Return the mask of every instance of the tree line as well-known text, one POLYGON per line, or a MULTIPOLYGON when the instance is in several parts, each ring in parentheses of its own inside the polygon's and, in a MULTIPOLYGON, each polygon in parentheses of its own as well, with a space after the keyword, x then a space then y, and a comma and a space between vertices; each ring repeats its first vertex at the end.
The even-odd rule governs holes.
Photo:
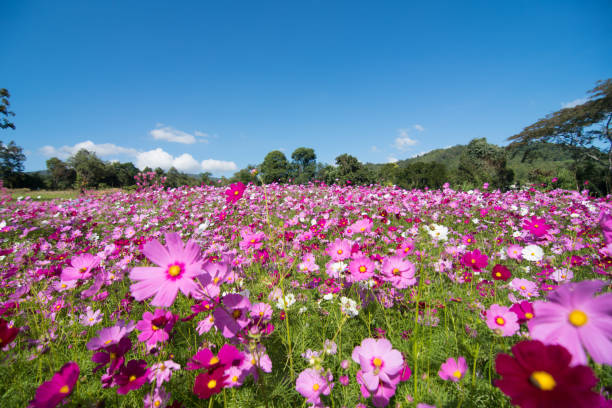
MULTIPOLYGON (((585 103, 557 111, 527 127, 521 132, 508 138, 510 145, 503 147, 488 143, 485 138, 472 139, 466 146, 458 146, 421 157, 385 164, 362 163, 355 157, 347 153, 337 156, 333 165, 318 162, 314 148, 298 147, 289 158, 280 149, 269 152, 260 164, 250 165, 229 177, 214 178, 210 173, 186 174, 172 167, 168 170, 145 168, 142 172, 155 172, 158 177, 165 179, 165 186, 176 187, 183 185, 226 184, 239 181, 245 183, 281 183, 304 184, 315 182, 359 185, 376 184, 397 185, 404 188, 440 188, 447 181, 456 188, 470 189, 488 183, 492 188, 507 189, 514 183, 535 183, 543 185, 554 180, 559 187, 579 189, 586 185, 597 194, 604 195, 612 191, 612 133, 609 128, 612 121, 612 79, 598 82, 585 103)), ((12 141, 7 144, 0 141, 0 177, 7 187, 27 187, 32 189, 105 188, 113 187, 130 188, 136 184, 135 176, 140 172, 132 163, 108 162, 97 157, 95 153, 82 149, 64 161, 56 157, 46 160, 47 171, 23 173, 24 151, 12 141)), ((9 108, 9 91, 0 88, 0 129, 16 129, 11 118, 15 115, 9 108)))

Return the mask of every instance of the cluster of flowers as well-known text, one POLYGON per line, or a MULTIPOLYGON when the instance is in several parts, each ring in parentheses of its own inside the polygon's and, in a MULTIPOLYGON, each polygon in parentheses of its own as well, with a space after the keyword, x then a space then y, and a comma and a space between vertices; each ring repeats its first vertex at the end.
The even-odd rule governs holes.
POLYGON ((162 188, 167 178, 166 176, 159 176, 156 172, 150 171, 152 172, 140 172, 134 176, 134 178, 139 189, 153 189, 162 188))

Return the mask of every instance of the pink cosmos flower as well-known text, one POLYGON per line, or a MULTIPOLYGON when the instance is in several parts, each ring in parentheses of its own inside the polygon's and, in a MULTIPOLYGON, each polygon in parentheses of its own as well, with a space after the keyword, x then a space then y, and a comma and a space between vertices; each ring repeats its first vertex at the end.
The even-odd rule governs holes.
POLYGON ((247 326, 250 320, 249 317, 249 309, 251 308, 251 304, 248 298, 238 294, 229 294, 223 297, 223 303, 224 307, 217 307, 213 313, 216 327, 220 330, 224 337, 231 338, 235 336, 241 330, 247 326))
POLYGON ((126 324, 123 320, 119 320, 115 326, 101 329, 97 334, 97 337, 92 338, 86 345, 87 349, 92 350, 98 350, 107 347, 112 344, 118 344, 121 339, 131 332, 135 327, 133 320, 126 324))
POLYGON ((78 364, 74 362, 68 362, 52 377, 52 379, 40 385, 36 391, 35 398, 30 403, 29 408, 51 408, 55 407, 71 393, 78 379, 80 371, 78 364))
POLYGON ((173 314, 169 311, 161 309, 156 309, 153 314, 147 311, 143 313, 143 319, 136 324, 136 328, 142 332, 138 335, 138 340, 145 343, 150 346, 154 346, 159 342, 164 342, 168 339, 174 325, 178 319, 178 316, 173 314))
POLYGON ((373 224, 369 219, 360 219, 351 225, 350 228, 354 233, 360 233, 362 234, 371 232, 373 224))
POLYGON ((416 284, 415 271, 414 265, 409 261, 405 260, 400 256, 392 256, 384 259, 382 267, 382 273, 392 285, 399 289, 404 289, 412 285, 416 284))
POLYGON ((230 185, 228 189, 225 191, 226 199, 226 204, 231 204, 236 202, 243 196, 246 186, 242 182, 238 182, 230 185))
POLYGON ((586 349, 596 363, 612 365, 612 343, 610 339, 612 335, 612 293, 607 293, 596 297, 592 296, 606 284, 601 281, 583 281, 581 282, 564 284, 548 295, 548 302, 540 301, 534 302, 535 317, 527 323, 532 338, 541 341, 545 344, 558 344, 564 346, 572 355, 572 365, 586 365, 588 361, 584 349, 586 349))
POLYGON ((300 373, 296 381, 296 389, 302 396, 306 398, 306 402, 317 406, 321 406, 320 394, 329 395, 331 391, 330 385, 327 379, 314 368, 308 368, 300 373))
POLYGON ((509 245, 506 252, 507 252, 508 257, 512 259, 519 260, 522 258, 522 253, 523 247, 517 244, 511 244, 513 245, 509 245))
POLYGON ((61 274, 61 281, 67 281, 81 279, 89 279, 92 275, 92 270, 100 264, 101 259, 95 255, 89 253, 85 253, 71 259, 71 266, 64 269, 61 274))
POLYGON ((366 280, 370 278, 374 275, 374 270, 375 266, 373 262, 368 258, 363 256, 357 258, 353 260, 349 263, 349 269, 351 276, 351 280, 354 282, 359 281, 366 280))
POLYGON ((408 238, 407 239, 403 241, 398 250, 396 251, 396 255, 400 256, 405 257, 413 253, 415 247, 415 243, 413 238, 408 238))
POLYGON ((399 376, 402 370, 404 362, 403 357, 399 351, 392 348, 390 341, 386 339, 379 339, 367 338, 362 341, 361 346, 356 346, 352 353, 352 359, 361 366, 361 376, 363 380, 363 385, 371 392, 376 392, 381 382, 386 384, 395 386, 399 381, 399 376))
POLYGON ((162 246, 158 240, 149 241, 144 246, 142 252, 150 261, 158 265, 158 267, 134 267, 130 273, 130 279, 138 282, 131 285, 130 289, 133 296, 138 300, 143 300, 153 296, 152 305, 162 307, 168 307, 172 305, 179 290, 186 296, 191 295, 198 288, 193 278, 205 272, 202 269, 202 261, 200 257, 200 249, 195 242, 189 240, 185 246, 177 233, 166 233, 166 246, 162 246))
POLYGON ((475 249, 474 251, 465 253, 461 259, 462 263, 466 268, 470 268, 475 271, 479 271, 482 269, 487 267, 488 263, 488 257, 484 254, 481 253, 479 249, 475 249))
POLYGON ((167 360, 162 362, 154 364, 151 368, 149 375, 149 381, 156 381, 156 388, 159 388, 164 382, 168 382, 171 378, 173 371, 180 370, 180 365, 171 360, 167 360))
POLYGON ((449 380, 455 382, 457 382, 462 379, 467 369, 466 359, 462 356, 455 360, 454 358, 450 357, 442 364, 440 369, 438 372, 439 377, 444 380, 449 380))
POLYGON ((515 290, 519 292, 521 296, 529 298, 533 297, 538 296, 538 290, 537 285, 533 282, 529 280, 520 278, 514 278, 510 283, 510 287, 515 290))
POLYGON ((239 244, 240 249, 246 251, 250 249, 259 249, 263 246, 263 242, 266 238, 266 235, 262 232, 258 232, 254 233, 247 229, 248 230, 242 230, 241 233, 242 240, 239 244))
POLYGON ((494 304, 486 311, 486 322, 489 328, 501 336, 512 336, 518 331, 519 327, 517 315, 509 310, 509 308, 495 304, 494 304))
POLYGON ((602 211, 600 214, 599 222, 604 238, 606 244, 612 243, 612 215, 606 211, 602 211))
POLYGON ((530 320, 535 316, 533 306, 531 302, 525 301, 521 301, 523 302, 513 304, 510 308, 510 310, 517 315, 518 321, 519 324, 524 323, 530 320))
POLYGON ((344 260, 350 258, 352 245, 351 241, 344 239, 336 239, 334 242, 329 244, 326 249, 326 253, 331 257, 332 261, 336 262, 344 260))
POLYGON ((551 227, 545 223, 545 219, 536 217, 537 216, 532 216, 531 219, 523 219, 523 228, 527 230, 534 236, 538 238, 546 234, 551 227))

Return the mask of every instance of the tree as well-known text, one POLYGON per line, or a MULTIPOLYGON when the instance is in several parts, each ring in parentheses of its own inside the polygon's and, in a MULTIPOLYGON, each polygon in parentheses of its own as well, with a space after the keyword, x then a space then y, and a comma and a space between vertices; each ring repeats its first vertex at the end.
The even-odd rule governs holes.
POLYGON ((292 153, 291 157, 293 161, 293 166, 295 170, 294 179, 294 184, 303 184, 311 181, 314 177, 316 170, 316 154, 312 148, 299 147, 292 153))
POLYGON ((507 161, 505 149, 495 145, 487 143, 486 137, 471 140, 466 149, 462 154, 460 158, 458 170, 458 182, 475 186, 479 186, 486 182, 490 184, 493 188, 507 189, 514 178, 514 174, 513 170, 506 167, 507 161))
POLYGON ((257 176, 252 172, 257 168, 252 165, 248 165, 247 167, 240 170, 233 175, 231 179, 232 182, 241 182, 246 185, 250 183, 257 184, 257 176))
POLYGON ((598 81, 596 87, 587 92, 591 95, 586 102, 578 106, 564 108, 548 115, 544 118, 523 129, 523 131, 508 138, 512 145, 530 145, 536 142, 550 142, 557 143, 565 147, 573 153, 576 166, 583 156, 598 162, 607 162, 608 172, 612 176, 612 134, 610 130, 610 126, 612 119, 612 78, 604 81, 598 81), (607 145, 607 161, 591 149, 599 149, 601 145, 607 145))
POLYGON ((14 187, 18 181, 19 175, 23 173, 24 167, 24 162, 26 158, 21 147, 17 146, 13 140, 7 146, 0 140, 0 178, 4 181, 4 185, 10 187, 14 187))
POLYGON ((103 182, 106 177, 106 165, 96 154, 85 149, 81 149, 73 156, 68 159, 68 164, 76 171, 76 181, 75 183, 78 188, 97 188, 99 184, 103 182))
POLYGON ((268 153, 260 167, 264 183, 269 183, 276 182, 283 183, 288 181, 290 171, 289 164, 285 155, 280 150, 275 150, 268 153))
POLYGON ((397 170, 397 185, 404 188, 409 189, 415 188, 420 189, 427 187, 436 189, 441 187, 447 180, 447 172, 446 167, 443 163, 431 162, 427 163, 423 162, 408 163, 405 167, 402 167, 397 170))
POLYGON ((0 116, 4 116, 0 122, 0 128, 3 129, 10 128, 14 130, 15 129, 15 125, 7 119, 8 117, 15 116, 14 112, 8 110, 10 103, 8 99, 10 95, 7 89, 1 88, 0 91, 0 116))
POLYGON ((336 157, 335 161, 337 165, 335 175, 338 182, 343 183, 349 182, 356 185, 363 184, 368 184, 374 181, 374 175, 355 157, 345 153, 336 157))
POLYGON ((71 168, 63 161, 56 157, 52 157, 46 161, 46 166, 50 176, 49 179, 50 184, 48 187, 52 189, 67 189, 74 185, 76 178, 76 174, 75 170, 71 168))

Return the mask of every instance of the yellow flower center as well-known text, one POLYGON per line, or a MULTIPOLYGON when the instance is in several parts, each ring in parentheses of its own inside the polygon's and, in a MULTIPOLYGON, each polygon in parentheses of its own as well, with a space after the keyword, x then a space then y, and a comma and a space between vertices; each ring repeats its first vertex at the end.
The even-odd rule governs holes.
POLYGON ((457 379, 461 379, 462 375, 462 374, 459 370, 456 370, 453 372, 453 376, 457 378, 457 379))
POLYGON ((232 378, 232 382, 237 382, 238 381, 238 377, 237 376, 233 376, 232 378))
POLYGON ((395 275, 400 275, 400 270, 398 268, 394 268, 392 272, 394 276, 395 275))
POLYGON ((375 367, 380 367, 382 364, 382 360, 380 358, 376 357, 377 358, 374 358, 372 362, 375 367))
POLYGON ((471 262, 473 264, 477 261, 474 259, 472 259, 471 262))
POLYGON ((497 317, 495 320, 495 321, 498 325, 503 326, 505 324, 505 320, 501 317, 497 317))
POLYGON ((62 288, 66 288, 68 286, 66 284, 62 284, 61 286, 62 288))
POLYGON ((520 287, 521 290, 525 290, 527 288, 523 285, 521 286, 520 287))
POLYGON ((545 391, 549 391, 554 389, 556 385, 554 378, 549 373, 542 371, 536 371, 531 374, 529 379, 532 385, 540 389, 545 391))
POLYGON ((367 269, 366 267, 362 265, 362 266, 359 267, 359 272, 364 273, 365 273, 367 269))
POLYGON ((340 255, 344 252, 342 251, 344 250, 340 249, 336 252, 340 255))
POLYGON ((213 280, 214 284, 217 284, 219 280, 218 276, 217 278, 216 276, 213 280))
POLYGON ((110 358, 111 360, 115 360, 117 357, 116 353, 111 352, 110 354, 110 358))
POLYGON ((240 310, 237 309, 232 312, 232 317, 233 315, 234 319, 238 319, 241 315, 241 310, 240 310))
POLYGON ((168 274, 173 277, 175 277, 179 275, 181 271, 181 267, 177 265, 172 265, 168 270, 168 274))
POLYGON ((253 244, 254 242, 255 244, 255 239, 253 239, 249 242, 253 244))
POLYGON ((319 387, 320 388, 319 384, 315 383, 312 388, 313 388, 313 391, 318 391, 319 387))
POLYGON ((499 272, 497 272, 496 275, 496 277, 501 277, 501 273, 499 272))
POLYGON ((576 309, 571 312, 568 317, 569 322, 573 325, 573 326, 578 327, 582 326, 587 323, 588 319, 587 315, 582 311, 576 309))
POLYGON ((162 403, 158 400, 157 399, 154 403, 155 408, 156 407, 159 407, 161 404, 162 403))
POLYGON ((213 365, 218 363, 219 362, 219 358, 216 356, 214 356, 210 359, 209 364, 209 365, 213 365))
POLYGON ((103 343, 107 345, 111 343, 112 340, 108 339, 110 340, 107 340, 103 343))
POLYGON ((159 327, 158 327, 154 325, 152 325, 152 329, 155 331, 159 330, 159 327))
POLYGON ((237 190, 235 190, 234 193, 234 195, 239 195, 239 191, 237 190))
POLYGON ((137 377, 135 375, 131 375, 129 378, 130 383, 131 382, 135 380, 136 380, 137 377))
POLYGON ((525 318, 527 319, 531 319, 535 316, 532 313, 528 312, 526 313, 525 314, 525 318))
POLYGON ((79 269, 80 274, 81 273, 85 273, 87 270, 87 268, 83 267, 79 269))
POLYGON ((535 224, 534 227, 537 228, 540 226, 537 224, 535 224))
POLYGON ((68 391, 70 391, 68 386, 66 385, 65 385, 61 387, 59 391, 62 394, 66 394, 70 392, 68 391))
POLYGON ((364 232, 365 230, 365 229, 363 226, 361 229, 361 232, 364 232))
POLYGON ((208 388, 211 389, 215 388, 217 384, 216 380, 212 379, 214 380, 210 380, 207 385, 208 388))

